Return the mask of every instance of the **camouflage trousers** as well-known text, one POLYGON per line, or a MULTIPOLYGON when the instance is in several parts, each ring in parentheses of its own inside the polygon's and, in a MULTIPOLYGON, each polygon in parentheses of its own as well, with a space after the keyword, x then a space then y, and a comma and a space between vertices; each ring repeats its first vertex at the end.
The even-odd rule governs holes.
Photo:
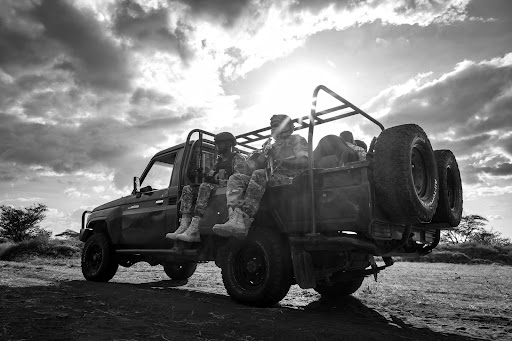
MULTIPOLYGON (((209 199, 211 195, 220 185, 208 183, 202 183, 199 188, 199 190, 194 211, 194 216, 203 217, 208 204, 209 199)), ((190 185, 188 185, 183 187, 181 198, 180 210, 181 214, 192 214, 193 196, 193 191, 190 185)))
POLYGON ((228 207, 234 208, 238 207, 250 217, 254 217, 259 208, 260 202, 268 184, 270 186, 276 183, 290 182, 290 178, 277 172, 274 173, 268 181, 265 169, 260 169, 253 172, 251 176, 238 173, 230 176, 227 185, 227 190, 226 194, 228 207))

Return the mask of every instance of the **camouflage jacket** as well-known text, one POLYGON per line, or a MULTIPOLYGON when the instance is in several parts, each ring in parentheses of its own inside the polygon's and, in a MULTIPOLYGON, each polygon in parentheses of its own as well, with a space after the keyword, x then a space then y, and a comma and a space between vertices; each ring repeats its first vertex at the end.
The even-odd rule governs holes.
POLYGON ((219 173, 219 170, 224 169, 225 173, 224 179, 228 179, 233 173, 245 173, 247 168, 246 161, 245 157, 241 153, 237 152, 231 152, 227 157, 223 155, 218 155, 217 161, 215 167, 215 174, 219 173))
MULTIPOLYGON (((305 138, 297 134, 293 134, 284 139, 278 139, 272 146, 270 153, 274 160, 281 160, 289 158, 299 158, 303 156, 308 157, 308 146, 307 142, 305 138)), ((289 169, 285 167, 281 166, 275 169, 275 172, 291 177, 295 176, 304 171, 306 169, 289 169)))
POLYGON ((351 143, 347 142, 346 142, 348 146, 354 150, 357 153, 359 161, 363 161, 366 160, 366 151, 361 147, 351 143))

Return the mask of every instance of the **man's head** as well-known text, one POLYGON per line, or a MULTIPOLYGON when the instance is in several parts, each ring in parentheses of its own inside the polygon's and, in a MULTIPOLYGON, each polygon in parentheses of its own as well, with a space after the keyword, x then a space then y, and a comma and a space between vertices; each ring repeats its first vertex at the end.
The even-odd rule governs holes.
POLYGON ((344 131, 340 133, 340 137, 346 142, 349 143, 354 144, 354 139, 353 134, 349 131, 344 131))
POLYGON ((293 133, 294 129, 293 123, 290 117, 286 115, 273 115, 270 120, 271 124, 271 133, 274 138, 279 139, 283 139, 289 136, 293 133))
POLYGON ((360 140, 356 140, 354 141, 356 145, 364 149, 365 153, 366 152, 368 151, 368 147, 367 147, 366 143, 360 140))
POLYGON ((235 136, 229 132, 222 132, 214 136, 214 141, 219 153, 225 153, 230 151, 232 147, 236 146, 237 142, 235 136))

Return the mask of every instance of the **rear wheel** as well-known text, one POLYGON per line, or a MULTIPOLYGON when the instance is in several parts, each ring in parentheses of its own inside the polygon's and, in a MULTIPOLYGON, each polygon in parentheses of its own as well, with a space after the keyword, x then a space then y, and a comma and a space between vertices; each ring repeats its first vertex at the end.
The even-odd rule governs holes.
POLYGON ((422 222, 430 222, 436 210, 439 196, 437 169, 433 151, 430 142, 422 128, 414 124, 406 124, 384 130, 378 138, 375 147, 374 156, 371 163, 377 200, 380 206, 389 218, 397 222, 409 222, 411 218, 416 218, 422 222))
POLYGON ((276 304, 288 293, 292 280, 292 268, 289 248, 285 242, 278 233, 265 229, 257 229, 250 232, 244 241, 234 240, 230 241, 221 263, 224 286, 231 298, 240 303, 251 306, 266 307, 276 304))
POLYGON ((459 168, 454 155, 450 150, 436 150, 434 153, 437 165, 439 177, 439 203, 432 222, 447 222, 453 227, 458 226, 461 221, 463 200, 462 195, 462 188, 459 168))
POLYGON ((114 277, 119 265, 115 259, 112 247, 106 235, 101 233, 94 233, 86 242, 83 249, 81 263, 82 272, 85 278, 90 281, 107 282, 114 277))
POLYGON ((194 273, 197 267, 197 263, 189 262, 168 262, 163 264, 164 270, 168 277, 174 280, 184 280, 190 278, 194 273))

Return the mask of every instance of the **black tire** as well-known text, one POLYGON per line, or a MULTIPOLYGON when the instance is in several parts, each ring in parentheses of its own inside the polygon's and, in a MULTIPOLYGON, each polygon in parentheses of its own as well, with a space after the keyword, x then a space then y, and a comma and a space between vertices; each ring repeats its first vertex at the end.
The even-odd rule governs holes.
POLYGON ((191 262, 168 262, 163 265, 164 270, 168 277, 174 280, 184 280, 190 278, 194 273, 197 267, 197 263, 191 262))
POLYGON ((346 296, 350 295, 358 290, 361 286, 364 280, 364 276, 359 277, 351 279, 338 282, 330 286, 321 284, 317 284, 314 290, 323 296, 327 298, 336 297, 346 296))
POLYGON ((462 187, 459 168, 454 154, 449 150, 436 150, 434 153, 436 160, 439 177, 439 202, 434 216, 432 222, 446 222, 450 224, 450 226, 455 227, 459 225, 461 219, 463 207, 463 202, 462 187))
POLYGON ((85 243, 82 253, 81 262, 82 273, 87 280, 99 282, 108 282, 115 274, 119 265, 115 259, 112 246, 107 236, 101 233, 94 233, 85 243))
POLYGON ((410 223, 411 219, 423 222, 430 222, 436 210, 439 196, 437 167, 430 142, 422 128, 414 124, 407 124, 390 128, 383 131, 378 138, 375 147, 374 156, 371 162, 377 202, 388 217, 398 223, 410 223))
POLYGON ((236 240, 231 240, 224 254, 221 262, 222 276, 225 288, 232 299, 247 306, 268 307, 277 303, 286 296, 292 283, 293 275, 290 252, 287 244, 278 233, 265 229, 257 229, 250 232, 246 239, 242 241, 236 240))

